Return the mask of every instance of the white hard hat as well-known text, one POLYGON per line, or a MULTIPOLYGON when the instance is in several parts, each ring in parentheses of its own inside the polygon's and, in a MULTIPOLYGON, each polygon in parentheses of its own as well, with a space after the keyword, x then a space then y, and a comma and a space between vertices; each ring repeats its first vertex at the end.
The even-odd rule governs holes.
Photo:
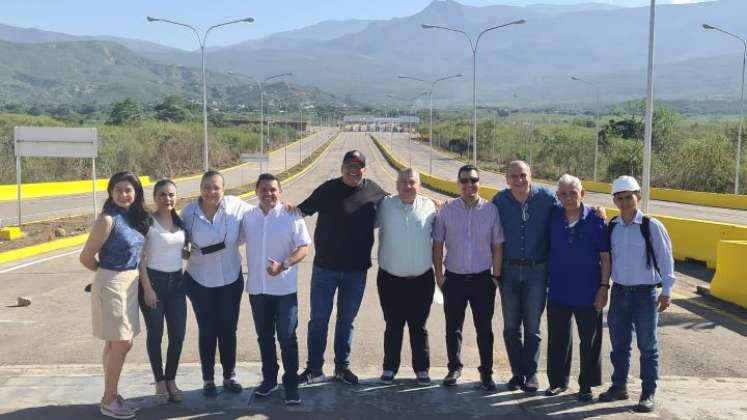
POLYGON ((612 193, 613 195, 618 193, 627 191, 636 192, 641 190, 640 186, 636 180, 636 179, 630 176, 624 175, 614 180, 612 187, 612 193))

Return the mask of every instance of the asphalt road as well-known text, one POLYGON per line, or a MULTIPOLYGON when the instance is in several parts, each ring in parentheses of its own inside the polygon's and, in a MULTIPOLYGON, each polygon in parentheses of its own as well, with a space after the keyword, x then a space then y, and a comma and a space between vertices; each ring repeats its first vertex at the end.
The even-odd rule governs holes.
MULTIPOLYGON (((25 399, 17 399, 23 390, 73 381, 77 364, 97 373, 102 343, 91 336, 89 295, 81 290, 93 277, 78 263, 78 249, 55 253, 50 260, 38 259, 0 267, 0 414, 16 412, 8 418, 37 418, 42 416, 77 418, 94 412, 98 396, 93 390, 83 406, 67 407, 69 412, 20 409, 27 400, 33 405, 43 396, 23 394, 25 399), (17 296, 28 296, 33 304, 28 307, 13 307, 17 296)), ((350 390, 339 385, 303 390, 305 402, 300 411, 286 412, 280 404, 259 406, 255 413, 281 418, 453 418, 455 411, 467 417, 494 417, 499 413, 522 415, 526 418, 542 418, 580 409, 573 417, 627 418, 629 414, 623 403, 607 408, 596 406, 578 407, 570 396, 556 401, 555 406, 542 397, 525 398, 502 390, 493 396, 485 396, 468 385, 446 392, 436 386, 431 393, 413 393, 418 388, 396 386, 385 393, 373 381, 379 373, 383 355, 383 322, 375 283, 376 263, 374 246, 374 266, 369 272, 365 296, 355 327, 352 366, 365 380, 361 388, 350 390)), ((692 266, 680 266, 671 309, 662 315, 660 333, 662 393, 670 403, 659 411, 662 418, 734 418, 747 415, 747 409, 733 393, 747 390, 747 365, 743 361, 747 343, 747 318, 713 306, 709 301, 694 294, 694 288, 700 281, 685 274, 696 271, 692 266), (727 399, 737 406, 704 403, 697 398, 727 399)), ((342 133, 319 164, 301 179, 284 186, 286 202, 300 203, 322 181, 338 176, 343 152, 354 148, 362 150, 367 156, 367 175, 389 191, 394 191, 394 175, 365 133, 342 133)), ((248 301, 244 295, 239 326, 238 359, 242 364, 242 380, 248 385, 256 385, 259 357, 248 301)), ((145 337, 137 337, 127 361, 126 380, 129 394, 149 395, 151 379, 146 364, 145 337)), ((446 358, 443 309, 434 303, 429 321, 432 371, 435 380, 445 373, 446 358)), ((313 252, 299 266, 299 345, 301 365, 306 361, 306 335, 309 316, 309 282, 313 252)), ((190 307, 186 339, 182 360, 185 365, 180 382, 199 389, 196 324, 190 307)), ((468 313, 465 323, 463 354, 466 379, 477 378, 478 355, 472 322, 468 313)), ((498 382, 508 380, 509 372, 501 335, 500 298, 494 319, 496 376, 498 382)), ((223 412, 220 404, 205 405, 204 401, 194 406, 206 410, 199 413, 222 413, 233 419, 245 412, 223 412)), ((403 346, 401 375, 411 377, 409 345, 403 346)), ((608 359, 609 341, 605 338, 603 353, 603 378, 607 381, 612 370, 608 359)), ((49 404, 72 404, 66 396, 51 394, 45 397, 49 404)), ((325 361, 332 361, 332 324, 325 361)), ((229 408, 246 406, 246 399, 228 401, 229 408)), ((637 377, 638 365, 635 349, 630 375, 637 377)), ((189 417, 196 414, 179 408, 172 415, 189 417)), ((546 349, 544 340, 540 368, 544 371, 546 349)), ((145 418, 159 418, 158 411, 146 411, 145 418)), ((306 222, 313 233, 316 218, 311 216, 306 222)), ((631 378, 631 388, 638 391, 638 381, 631 378)), ((194 401, 202 401, 198 391, 192 391, 194 401)), ((547 385, 546 377, 540 376, 542 388, 547 385)), ((576 376, 577 355, 574 355, 574 372, 576 376)), ((436 198, 444 197, 426 192, 436 198)))
MULTIPOLYGON (((90 194, 84 194, 42 198, 22 199, 22 219, 24 223, 81 214, 92 213, 92 199, 90 194)), ((259 163, 251 162, 222 171, 226 181, 226 188, 231 188, 253 182, 259 174, 259 163)), ((293 143, 286 148, 282 148, 270 153, 269 170, 274 173, 279 173, 299 163, 299 143, 293 143)), ((300 144, 302 158, 305 158, 332 135, 337 130, 329 128, 315 128, 315 132, 302 140, 300 144)), ((194 196, 199 194, 199 175, 177 179, 177 186, 179 194, 183 196, 194 196)), ((0 218, 6 225, 15 224, 17 220, 17 201, 0 201, 0 218)), ((97 200, 99 211, 107 196, 106 191, 97 193, 97 200)), ((145 194, 148 202, 152 200, 152 188, 146 188, 145 194)), ((263 169, 267 170, 267 164, 263 164, 263 169)))
MULTIPOLYGON (((650 213, 686 218, 707 220, 728 223, 747 224, 747 211, 709 207, 653 200, 649 204, 650 213)), ((424 172, 428 172, 430 157, 430 149, 427 144, 407 141, 407 134, 402 133, 384 134, 375 133, 386 145, 391 147, 400 160, 424 172)), ((433 150, 433 169, 434 175, 447 179, 456 179, 456 172, 463 163, 439 151, 433 150)), ((486 171, 481 171, 482 184, 500 188, 506 188, 505 175, 486 171)), ((610 207, 614 207, 610 194, 587 192, 584 201, 589 204, 610 207)), ((544 184, 538 181, 537 184, 544 185, 555 191, 556 184, 544 184)))

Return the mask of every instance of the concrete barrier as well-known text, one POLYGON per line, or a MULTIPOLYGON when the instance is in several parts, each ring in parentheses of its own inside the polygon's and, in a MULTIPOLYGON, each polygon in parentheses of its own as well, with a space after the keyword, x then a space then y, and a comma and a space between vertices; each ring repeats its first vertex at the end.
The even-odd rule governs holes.
POLYGON ((716 273, 710 285, 710 295, 722 300, 747 308, 747 275, 745 275, 743 267, 744 263, 747 259, 747 241, 720 241, 718 245, 718 260, 716 268, 716 273))
MULTIPOLYGON (((714 207, 742 210, 747 210, 747 195, 724 194, 681 190, 674 189, 658 188, 655 187, 651 189, 651 198, 657 200, 696 205, 714 207)), ((584 180, 584 188, 590 191, 604 193, 611 193, 611 184, 584 180)))
MULTIPOLYGON (((22 199, 56 196, 90 193, 92 188, 92 180, 79 180, 77 181, 49 182, 41 183, 33 183, 21 184, 22 199)), ((14 184, 10 185, 0 185, 0 201, 13 201, 17 199, 17 186, 14 184)), ((106 191, 108 182, 108 178, 96 180, 96 192, 106 191)), ((150 185, 150 177, 146 176, 139 177, 139 178, 144 187, 150 185)))

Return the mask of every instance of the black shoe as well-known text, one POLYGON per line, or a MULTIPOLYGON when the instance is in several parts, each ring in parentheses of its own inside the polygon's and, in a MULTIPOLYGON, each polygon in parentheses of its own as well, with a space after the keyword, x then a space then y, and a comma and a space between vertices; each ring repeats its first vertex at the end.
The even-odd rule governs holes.
POLYGON ((523 388, 524 382, 525 381, 523 377, 519 376, 514 376, 508 381, 507 385, 507 389, 510 391, 515 391, 520 389, 523 388))
POLYGON ((492 392, 497 390, 497 388, 491 374, 481 374, 480 377, 480 385, 483 390, 492 392))
POLYGON ((284 403, 287 405, 297 405, 301 403, 301 399, 297 387, 289 387, 285 389, 284 403))
POLYGON ((431 379, 428 373, 428 371, 421 371, 416 373, 416 379, 417 385, 422 386, 427 386, 431 385, 431 379))
POLYGON ((218 393, 217 389, 213 381, 208 381, 210 382, 205 382, 203 388, 202 392, 205 397, 215 397, 219 394, 218 393))
POLYGON ((322 383, 327 380, 326 376, 321 371, 317 372, 307 367, 298 377, 298 382, 308 384, 322 383))
POLYGON ((593 395, 590 387, 581 387, 577 395, 577 400, 581 402, 589 402, 593 400, 593 395))
POLYGON ((233 378, 229 378, 231 379, 224 379, 223 382, 223 389, 228 392, 237 394, 242 392, 243 387, 233 378))
POLYGON ((598 398, 599 402, 610 402, 620 400, 625 400, 629 399, 629 395, 626 387, 619 387, 613 385, 606 391, 600 394, 598 398))
POLYGON ((655 407, 655 393, 645 391, 641 394, 639 402, 635 409, 638 412, 645 413, 649 413, 654 411, 655 407))
POLYGON ((263 381, 259 386, 254 389, 255 394, 260 397, 265 397, 271 394, 279 388, 277 382, 271 382, 263 381))
POLYGON ((523 391, 529 393, 536 393, 539 389, 539 385, 536 376, 531 377, 527 379, 522 388, 523 391))
POLYGON ((567 387, 565 386, 554 386, 556 387, 550 386, 545 392, 545 396, 556 396, 561 394, 567 391, 567 387))
POLYGON ((461 376, 461 371, 459 370, 449 370, 448 374, 446 376, 443 380, 443 385, 446 386, 455 386, 461 376))
POLYGON ((357 385, 360 379, 348 368, 339 368, 335 370, 335 378, 347 384, 352 385, 357 385))
POLYGON ((395 375, 393 371, 389 370, 385 370, 380 377, 380 382, 385 385, 389 385, 393 383, 395 375))

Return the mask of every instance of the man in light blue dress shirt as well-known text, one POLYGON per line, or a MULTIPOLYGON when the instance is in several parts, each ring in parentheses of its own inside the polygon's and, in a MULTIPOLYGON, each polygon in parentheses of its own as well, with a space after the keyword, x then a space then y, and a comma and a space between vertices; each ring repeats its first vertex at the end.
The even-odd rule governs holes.
POLYGON ((404 326, 408 325, 412 354, 412 364, 418 385, 425 386, 431 383, 428 371, 430 364, 428 338, 426 323, 430 312, 435 286, 434 274, 432 266, 432 229, 436 214, 436 206, 432 200, 419 194, 421 184, 418 172, 408 168, 399 173, 396 184, 398 195, 384 198, 377 209, 377 223, 379 227, 379 246, 378 250, 379 266, 377 281, 380 301, 386 324, 384 336, 384 359, 381 383, 391 384, 399 368, 404 326))
POLYGON ((610 307, 607 318, 612 348, 611 361, 613 365, 612 386, 598 397, 603 402, 628 399, 627 381, 630 364, 632 334, 634 329, 640 354, 640 377, 642 381, 642 391, 636 410, 640 412, 652 412, 655 407, 655 395, 658 377, 658 347, 656 333, 659 312, 666 310, 670 305, 671 291, 675 281, 671 241, 665 228, 658 220, 645 216, 639 208, 640 197, 640 187, 637 181, 629 176, 621 176, 613 182, 613 201, 620 211, 620 216, 612 219, 609 226, 611 246, 613 287, 611 292, 610 307), (661 287, 661 293, 657 293, 657 286, 661 287))

